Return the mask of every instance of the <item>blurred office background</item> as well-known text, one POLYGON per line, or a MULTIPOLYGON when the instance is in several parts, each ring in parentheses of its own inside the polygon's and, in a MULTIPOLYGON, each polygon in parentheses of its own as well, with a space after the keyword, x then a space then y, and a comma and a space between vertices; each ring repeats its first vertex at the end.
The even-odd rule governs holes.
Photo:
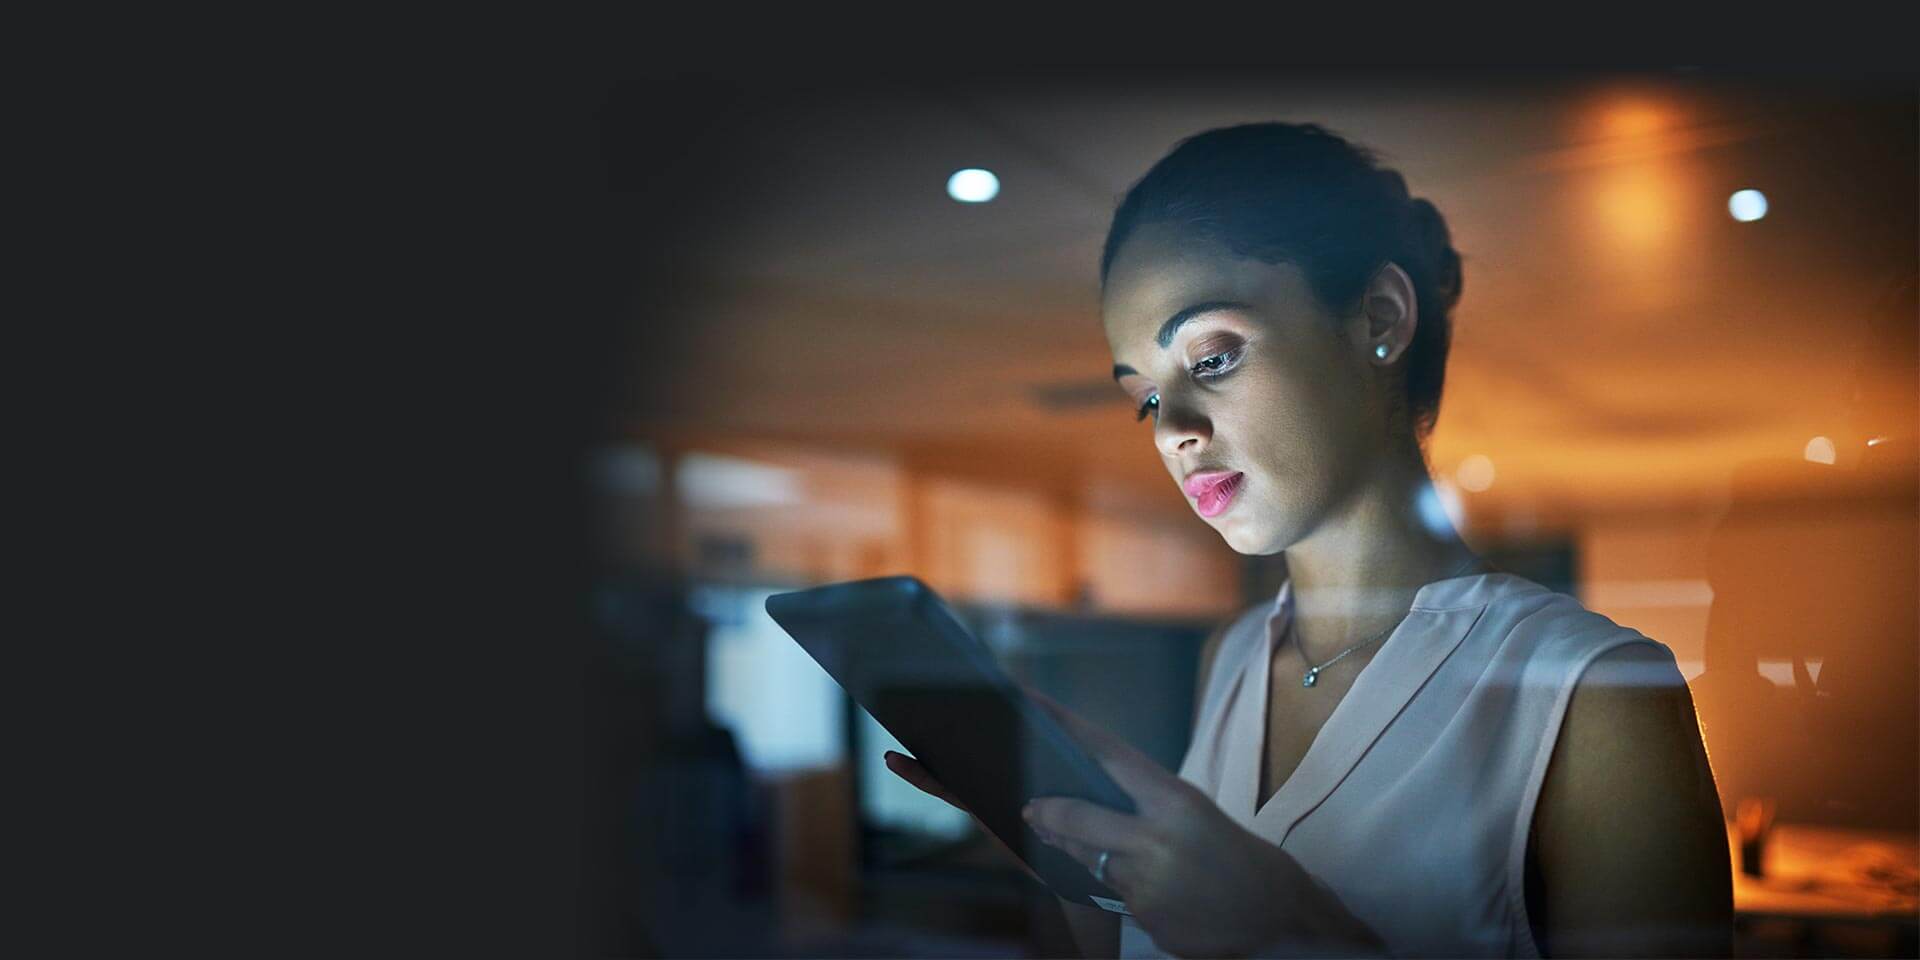
POLYGON ((763 613, 767 593, 841 580, 911 572, 945 595, 1010 669, 1176 766, 1189 733, 1197 645, 1213 626, 1278 588, 1282 558, 1241 558, 1189 510, 1111 377, 1095 289, 1100 243, 1118 196, 1180 138, 1219 125, 1269 119, 1318 122, 1380 152, 1447 216, 1466 274, 1431 465, 1449 517, 1479 552, 1671 647, 1689 679, 1729 821, 1742 799, 1771 800, 1776 814, 1762 876, 1738 878, 1741 953, 1756 956, 1912 955, 1914 922, 1920 591, 1916 471, 1916 117, 1913 85, 1866 77, 1742 74, 1683 66, 1627 72, 1381 73, 1064 70, 937 78, 639 75, 609 85, 599 119, 608 198, 634 259, 606 434, 581 473, 594 492, 601 549, 593 605, 604 639, 593 689, 593 905, 608 956, 1072 956, 1052 903, 963 817, 890 776, 879 755, 894 743, 763 613))

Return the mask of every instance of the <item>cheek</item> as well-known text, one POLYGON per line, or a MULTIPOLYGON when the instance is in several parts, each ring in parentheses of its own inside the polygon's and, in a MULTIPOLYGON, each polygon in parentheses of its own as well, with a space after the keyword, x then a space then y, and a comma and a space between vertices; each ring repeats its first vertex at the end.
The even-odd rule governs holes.
POLYGON ((1231 403, 1223 408, 1216 419, 1216 429, 1225 435, 1231 448, 1239 453, 1265 458, 1287 455, 1300 445, 1310 441, 1318 427, 1319 412, 1311 408, 1312 394, 1302 394, 1299 383, 1290 383, 1277 377, 1266 376, 1247 380, 1233 395, 1231 403))
POLYGON ((1270 381, 1249 385, 1230 410, 1223 410, 1216 420, 1216 434, 1227 442, 1227 457, 1247 464, 1289 488, 1318 473, 1328 471, 1357 427, 1356 420, 1362 412, 1334 401, 1341 394, 1316 390, 1313 385, 1294 382, 1284 384, 1270 381))

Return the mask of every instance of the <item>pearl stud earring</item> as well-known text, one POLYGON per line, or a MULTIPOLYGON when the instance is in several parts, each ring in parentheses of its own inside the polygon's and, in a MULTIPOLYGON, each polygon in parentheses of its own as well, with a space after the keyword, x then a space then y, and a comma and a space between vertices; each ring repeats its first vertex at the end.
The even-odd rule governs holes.
POLYGON ((1385 359, 1389 351, 1388 345, 1381 344, 1376 347, 1375 353, 1378 358, 1385 359))

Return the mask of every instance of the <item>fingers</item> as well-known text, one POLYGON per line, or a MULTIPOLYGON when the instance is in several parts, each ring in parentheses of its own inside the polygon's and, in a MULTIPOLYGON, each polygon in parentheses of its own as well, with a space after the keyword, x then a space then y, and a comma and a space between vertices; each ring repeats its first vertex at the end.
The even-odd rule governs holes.
MULTIPOLYGON (((1064 837, 1054 836, 1048 842, 1063 851, 1091 872, 1098 868, 1098 860, 1101 850, 1090 845, 1064 837)), ((1112 867, 1112 855, 1110 854, 1108 870, 1108 877, 1110 880, 1112 867)))
POLYGON ((883 755, 883 759, 888 769, 918 789, 949 803, 953 802, 952 798, 938 781, 934 779, 916 759, 896 751, 888 750, 883 755))
POLYGON ((888 750, 882 756, 888 769, 918 789, 959 809, 971 813, 967 806, 956 799, 915 759, 899 752, 888 750))
POLYGON ((1079 799, 1067 797, 1047 797, 1031 801, 1023 810, 1023 818, 1044 836, 1050 835, 1054 840, 1076 843, 1096 850, 1105 849, 1117 852, 1141 850, 1147 841, 1146 825, 1142 818, 1112 810, 1079 799))
MULTIPOLYGON (((1122 842, 1107 844, 1085 840, 1088 833, 1072 835, 1052 831, 1041 823, 1030 820, 1031 824, 1044 841, 1062 850, 1108 886, 1126 896, 1124 868, 1142 857, 1140 834, 1129 833, 1122 842), (1100 858, 1104 852, 1109 860, 1103 873, 1100 868, 1100 858)), ((1081 802, 1063 798, 1033 801, 1044 811, 1040 816, 1059 818, 1064 805, 1081 802)), ((1090 804, 1082 804, 1098 814, 1111 812, 1090 804)), ((1074 813, 1070 807, 1065 819, 1071 819, 1074 813)), ((1110 814, 1115 817, 1126 817, 1120 814, 1110 814)), ((1109 828, 1097 828, 1095 832, 1109 828)))

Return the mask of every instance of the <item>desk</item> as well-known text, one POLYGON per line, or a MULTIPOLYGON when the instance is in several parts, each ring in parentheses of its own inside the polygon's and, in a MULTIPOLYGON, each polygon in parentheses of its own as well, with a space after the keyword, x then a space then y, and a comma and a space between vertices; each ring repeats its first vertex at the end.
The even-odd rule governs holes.
POLYGON ((1837 956, 1854 934, 1863 934, 1861 955, 1873 955, 1875 941, 1887 943, 1885 956, 1916 956, 1916 935, 1920 928, 1920 838, 1909 832, 1874 831, 1787 822, 1775 823, 1763 857, 1764 877, 1752 877, 1741 871, 1736 827, 1727 823, 1737 931, 1752 936, 1765 925, 1788 925, 1796 956, 1837 956))

